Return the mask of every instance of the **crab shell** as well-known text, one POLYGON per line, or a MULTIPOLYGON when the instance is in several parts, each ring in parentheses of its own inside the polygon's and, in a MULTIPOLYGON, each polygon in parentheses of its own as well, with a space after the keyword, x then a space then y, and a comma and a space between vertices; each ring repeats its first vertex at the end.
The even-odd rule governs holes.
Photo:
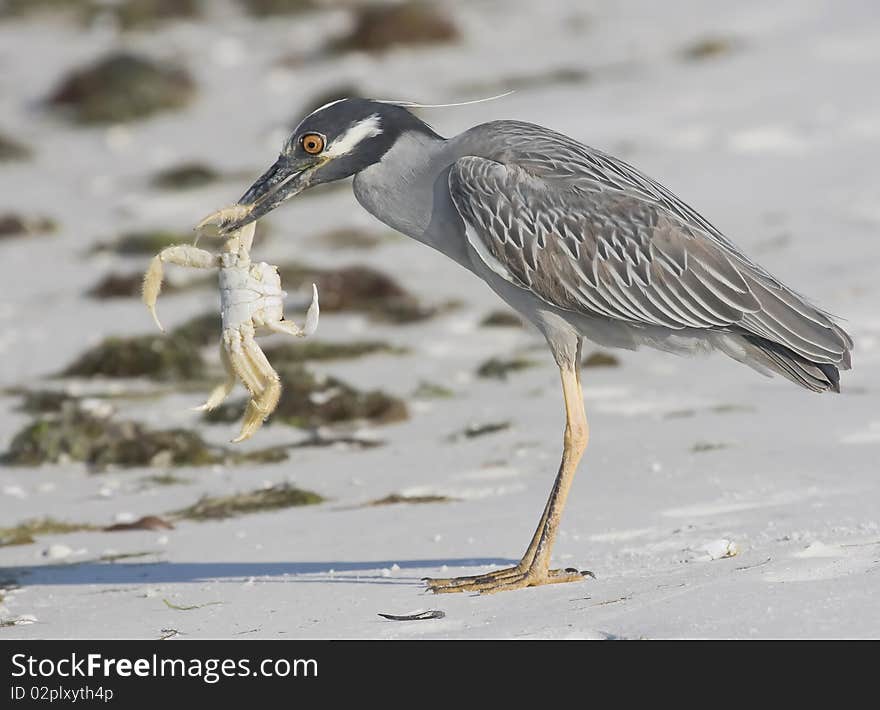
POLYGON ((219 283, 221 298, 221 318, 223 330, 238 329, 243 325, 252 323, 258 327, 267 323, 280 321, 283 317, 283 301, 287 294, 282 290, 280 276, 276 267, 264 262, 245 264, 240 256, 234 253, 223 253, 221 257, 221 267, 219 275, 219 283))

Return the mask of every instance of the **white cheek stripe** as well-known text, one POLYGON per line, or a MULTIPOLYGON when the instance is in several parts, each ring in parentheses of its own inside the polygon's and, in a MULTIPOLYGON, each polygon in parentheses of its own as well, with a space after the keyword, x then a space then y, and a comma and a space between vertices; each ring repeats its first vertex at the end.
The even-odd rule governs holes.
POLYGON ((351 152, 358 144, 364 140, 378 135, 382 133, 381 124, 378 114, 373 115, 353 125, 343 134, 325 149, 323 155, 327 157, 336 158, 351 152))

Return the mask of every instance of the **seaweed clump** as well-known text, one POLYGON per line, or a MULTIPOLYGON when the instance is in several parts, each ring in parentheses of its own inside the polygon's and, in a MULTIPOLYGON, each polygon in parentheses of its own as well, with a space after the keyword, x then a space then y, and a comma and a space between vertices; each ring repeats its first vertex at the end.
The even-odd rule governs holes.
POLYGON ((74 71, 64 78, 48 98, 49 105, 65 111, 74 122, 85 124, 117 123, 141 119, 162 111, 180 109, 191 100, 195 92, 195 84, 186 71, 178 67, 167 65, 133 54, 118 52, 106 56, 93 64, 74 71))
POLYGON ((595 351, 582 360, 582 367, 587 368, 616 367, 620 365, 619 359, 613 354, 601 351, 595 351))
POLYGON ((206 365, 199 348, 220 341, 220 317, 215 311, 192 318, 166 334, 125 337, 110 336, 85 352, 59 373, 59 377, 93 377, 124 378, 147 377, 161 381, 194 380, 202 379, 206 370, 206 365))
POLYGON ((99 416, 75 406, 63 406, 59 413, 40 416, 16 434, 2 460, 5 464, 23 466, 36 466, 46 463, 82 462, 95 469, 102 470, 108 466, 131 467, 157 465, 187 465, 200 466, 223 461, 223 449, 207 445, 197 433, 180 429, 152 430, 139 423, 99 416))
POLYGON ((21 16, 32 14, 52 12, 64 12, 83 24, 88 24, 100 15, 108 15, 118 23, 119 27, 125 30, 151 26, 163 21, 198 17, 200 10, 199 0, 120 0, 110 3, 105 0, 6 0, 5 5, 0 5, 0 17, 21 16))
POLYGON ((533 367, 535 362, 525 358, 517 357, 509 359, 492 358, 480 365, 477 371, 477 377, 506 380, 510 373, 533 367))
MULTIPOLYGON (((408 418, 408 410, 404 401, 378 390, 361 391, 333 377, 320 378, 297 364, 284 364, 276 368, 281 378, 282 394, 277 408, 272 416, 273 420, 301 428, 313 428, 362 420, 375 424, 385 424, 402 421, 408 418)), ((239 401, 226 403, 205 415, 207 420, 213 422, 234 422, 240 418, 245 403, 239 401)))
POLYGON ((22 161, 30 158, 32 154, 31 150, 28 146, 13 139, 6 135, 0 133, 0 162, 22 161))
POLYGON ((52 233, 57 229, 57 225, 53 219, 45 217, 27 218, 13 213, 0 214, 0 239, 13 237, 30 236, 52 233))
POLYGON ((158 229, 128 232, 123 234, 113 241, 99 243, 92 248, 92 252, 104 252, 109 251, 122 256, 153 256, 166 247, 181 244, 193 242, 193 234, 189 232, 182 232, 158 229))
MULTIPOLYGON (((86 294, 91 297, 98 299, 107 299, 138 296, 141 292, 143 280, 143 275, 140 271, 124 274, 114 272, 108 274, 97 282, 86 294)), ((163 284, 163 292, 169 292, 175 290, 173 284, 163 284)))
POLYGON ((146 377, 168 381, 200 378, 204 374, 205 364, 197 345, 184 337, 180 337, 175 331, 168 335, 147 335, 131 337, 109 337, 84 353, 59 374, 64 377, 94 377, 123 378, 146 377))
POLYGON ((326 313, 349 311, 364 313, 374 320, 402 324, 417 322, 430 318, 441 311, 438 307, 426 306, 388 275, 367 266, 351 266, 338 269, 321 269, 294 263, 281 266, 279 270, 282 282, 292 288, 300 288, 316 282, 321 298, 321 310, 326 313))
POLYGON ((715 36, 709 36, 695 41, 682 49, 681 56, 687 61, 702 61, 715 58, 722 55, 729 53, 735 49, 736 43, 731 39, 727 37, 715 36))
POLYGON ((36 537, 40 535, 61 534, 90 530, 95 530, 94 526, 86 524, 70 523, 54 519, 50 516, 26 521, 15 526, 6 528, 0 528, 0 547, 30 544, 34 542, 36 537))
POLYGON ((392 346, 386 342, 378 341, 329 342, 323 341, 307 340, 303 342, 286 343, 264 348, 265 353, 270 362, 277 366, 315 361, 327 361, 357 358, 375 354, 393 354, 397 355, 405 353, 405 349, 392 346))
POLYGON ((224 519, 240 515, 322 503, 325 499, 317 493, 299 488, 291 484, 286 483, 253 491, 223 496, 205 496, 192 505, 170 514, 175 519, 186 519, 199 521, 224 519))
POLYGON ((279 15, 299 13, 317 9, 321 7, 320 1, 312 0, 238 0, 240 5, 250 14, 257 17, 265 17, 279 15))
POLYGON ((494 310, 489 313, 481 320, 480 325, 483 327, 523 327, 522 319, 514 312, 506 310, 494 310))
POLYGON ((432 4, 418 0, 410 0, 397 4, 369 4, 355 9, 355 23, 350 33, 338 39, 330 47, 337 51, 349 51, 382 52, 396 46, 407 45, 425 45, 451 42, 459 38, 459 31, 451 18, 432 4))
POLYGON ((373 507, 378 506, 404 504, 427 504, 436 503, 455 502, 457 499, 442 495, 435 494, 419 495, 406 495, 397 493, 388 495, 383 498, 374 500, 367 503, 366 506, 373 507))
POLYGON ((165 190, 183 190, 199 188, 219 181, 223 176, 214 169, 204 164, 195 162, 189 162, 163 170, 156 174, 151 181, 152 186, 165 190))

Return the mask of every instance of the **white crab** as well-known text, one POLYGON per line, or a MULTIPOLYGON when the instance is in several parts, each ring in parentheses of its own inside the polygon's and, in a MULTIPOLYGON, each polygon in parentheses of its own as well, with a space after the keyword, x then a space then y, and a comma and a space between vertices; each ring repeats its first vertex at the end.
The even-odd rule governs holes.
MULTIPOLYGON (((220 405, 229 394, 238 378, 251 395, 244 417, 240 434, 232 442, 239 442, 249 438, 276 408, 281 394, 280 378, 254 339, 258 331, 283 333, 303 338, 314 333, 318 325, 319 309, 317 287, 312 285, 312 299, 303 328, 283 317, 283 300, 286 294, 282 289, 277 267, 263 262, 255 263, 249 258, 255 231, 255 223, 251 223, 227 236, 222 253, 218 255, 191 245, 168 246, 153 258, 144 276, 142 296, 158 327, 165 332, 156 313, 156 304, 163 280, 163 262, 192 268, 219 269, 219 279, 222 331, 221 358, 228 377, 214 389, 205 403, 196 409, 210 411, 220 405)), ((236 205, 213 213, 200 222, 195 229, 201 234, 208 226, 219 226, 242 215, 247 208, 236 205)))

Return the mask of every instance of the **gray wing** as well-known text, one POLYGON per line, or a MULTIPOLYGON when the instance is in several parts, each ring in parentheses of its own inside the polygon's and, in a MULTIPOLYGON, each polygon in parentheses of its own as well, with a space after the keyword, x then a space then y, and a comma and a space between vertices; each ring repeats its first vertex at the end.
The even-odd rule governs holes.
POLYGON ((744 332, 783 345, 808 360, 848 367, 851 340, 825 313, 811 305, 751 261, 701 217, 659 185, 624 164, 596 151, 586 155, 587 148, 571 142, 577 151, 570 160, 548 160, 549 147, 539 146, 534 153, 523 153, 521 163, 469 156, 458 159, 449 174, 451 196, 467 227, 468 240, 483 262, 504 278, 558 308, 621 321, 637 326, 657 326, 673 329, 727 329, 744 332))

